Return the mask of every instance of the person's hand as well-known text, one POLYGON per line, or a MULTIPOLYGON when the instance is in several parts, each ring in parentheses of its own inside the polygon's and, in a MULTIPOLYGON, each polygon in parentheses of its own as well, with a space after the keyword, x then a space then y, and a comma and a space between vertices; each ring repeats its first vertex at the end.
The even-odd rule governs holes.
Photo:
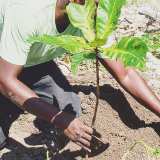
POLYGON ((64 131, 65 135, 69 138, 74 142, 86 150, 90 152, 91 151, 90 147, 90 143, 92 139, 92 136, 91 136, 93 132, 93 129, 87 126, 83 123, 77 118, 73 120, 64 131))
POLYGON ((66 112, 63 111, 59 113, 54 120, 54 124, 58 127, 62 129, 63 129, 65 135, 71 140, 77 144, 82 147, 86 150, 90 152, 90 143, 92 139, 93 129, 90 127, 89 127, 83 123, 77 118, 75 114, 73 114, 66 112))

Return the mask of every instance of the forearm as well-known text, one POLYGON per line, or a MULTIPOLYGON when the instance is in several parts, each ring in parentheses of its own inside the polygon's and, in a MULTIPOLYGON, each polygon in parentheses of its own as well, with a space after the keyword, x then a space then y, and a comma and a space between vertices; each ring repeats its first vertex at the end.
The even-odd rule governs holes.
POLYGON ((8 82, 6 81, 5 83, 0 85, 0 92, 19 107, 22 109, 27 111, 51 123, 53 123, 55 118, 59 112, 58 108, 44 101, 37 96, 39 95, 36 95, 34 91, 33 91, 28 87, 20 81, 17 79, 12 79, 8 82))
POLYGON ((143 105, 145 106, 156 114, 160 117, 160 101, 156 95, 154 93, 149 87, 147 84, 136 71, 132 70, 129 70, 125 78, 119 81, 120 83, 126 91, 130 93, 133 97, 143 105))
POLYGON ((18 79, 14 78, 7 80, 6 78, 5 82, 1 83, 0 92, 15 104, 22 109, 24 109, 23 106, 24 102, 28 99, 35 97, 39 98, 38 97, 38 95, 37 95, 28 87, 20 81, 18 79))
POLYGON ((120 61, 113 61, 105 59, 99 58, 99 59, 101 63, 113 76, 125 90, 129 93, 139 102, 143 105, 145 106, 156 114, 160 117, 160 101, 158 98, 149 87, 146 83, 136 71, 132 69, 126 69, 120 61))

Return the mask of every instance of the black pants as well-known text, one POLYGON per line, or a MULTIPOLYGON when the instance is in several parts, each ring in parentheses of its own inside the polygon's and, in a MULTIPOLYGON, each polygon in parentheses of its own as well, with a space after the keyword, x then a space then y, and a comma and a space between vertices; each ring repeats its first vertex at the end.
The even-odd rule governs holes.
MULTIPOLYGON (((69 83, 65 77, 61 72, 57 66, 53 61, 52 61, 45 63, 31 67, 26 68, 24 69, 19 77, 20 80, 30 88, 36 92, 43 100, 59 108, 59 110, 65 110, 65 111, 73 113, 79 116, 81 111, 80 102, 80 98, 73 92, 72 88, 69 83)), ((21 110, 11 102, 7 99, 1 95, 0 98, 0 125, 3 129, 6 135, 8 134, 8 131, 11 124, 15 119, 17 119, 22 110, 21 110)))

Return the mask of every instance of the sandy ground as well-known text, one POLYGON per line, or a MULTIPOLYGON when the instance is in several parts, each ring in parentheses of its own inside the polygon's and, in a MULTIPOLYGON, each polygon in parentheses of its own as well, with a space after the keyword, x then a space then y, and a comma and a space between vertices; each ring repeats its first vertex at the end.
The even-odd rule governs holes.
MULTIPOLYGON (((108 145, 103 153, 97 155, 89 158, 93 160, 160 160, 160 157, 158 158, 148 155, 143 145, 137 144, 129 154, 123 159, 122 158, 136 141, 142 141, 152 147, 160 147, 160 122, 158 117, 142 106, 119 86, 118 84, 108 72, 101 68, 100 77, 100 89, 101 93, 100 98, 100 102, 96 124, 97 131, 101 133, 103 139, 108 145)), ((47 126, 41 128, 35 119, 37 119, 30 114, 26 113, 20 115, 18 119, 14 122, 10 128, 10 136, 9 143, 6 148, 0 151, 1 160, 47 160, 47 156, 48 150, 46 146, 52 139, 52 134, 48 131, 47 126)), ((156 29, 160 29, 160 24, 159 22, 160 18, 157 12, 154 11, 150 5, 146 4, 138 7, 136 6, 132 6, 132 11, 130 5, 124 8, 120 22, 120 26, 115 34, 116 38, 112 38, 111 42, 123 35, 135 35, 135 33, 139 35, 156 29), (146 13, 154 18, 156 20, 151 24, 147 24, 152 20, 145 15, 139 13, 146 13)), ((73 86, 75 92, 78 93, 81 98, 82 108, 82 114, 81 119, 90 126, 95 104, 95 71, 93 68, 92 64, 88 65, 82 65, 76 77, 72 77, 71 83, 73 86)), ((148 57, 148 69, 145 73, 140 73, 147 81, 147 82, 156 94, 160 95, 160 74, 159 70, 160 66, 160 61, 149 54, 148 57)), ((83 155, 79 147, 72 143, 69 143, 60 153, 52 158, 54 160, 79 160, 83 159, 83 155)))

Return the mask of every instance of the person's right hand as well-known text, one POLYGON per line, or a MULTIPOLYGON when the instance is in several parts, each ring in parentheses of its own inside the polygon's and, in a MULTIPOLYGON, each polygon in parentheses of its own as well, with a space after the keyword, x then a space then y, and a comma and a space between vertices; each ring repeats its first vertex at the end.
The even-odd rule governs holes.
POLYGON ((90 152, 91 152, 90 145, 90 141, 91 143, 92 137, 93 129, 87 126, 83 123, 77 118, 75 119, 74 119, 64 131, 65 135, 69 138, 74 142, 86 150, 90 152))
POLYGON ((64 130, 64 134, 71 140, 86 150, 90 152, 91 151, 90 147, 90 143, 92 139, 93 129, 90 127, 89 127, 82 122, 77 118, 76 119, 75 115, 64 112, 62 112, 56 117, 55 122, 56 125, 64 130))

